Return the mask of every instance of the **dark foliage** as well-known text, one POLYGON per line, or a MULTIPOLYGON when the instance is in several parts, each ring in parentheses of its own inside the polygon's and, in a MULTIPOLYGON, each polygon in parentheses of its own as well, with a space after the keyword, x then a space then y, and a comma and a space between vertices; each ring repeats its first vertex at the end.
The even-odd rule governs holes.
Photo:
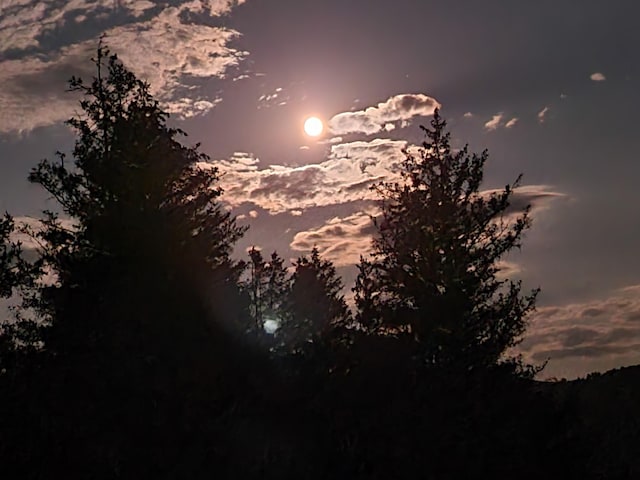
POLYGON ((298 258, 294 266, 294 271, 292 275, 291 286, 287 299, 287 315, 283 327, 284 333, 287 338, 286 343, 290 344, 294 349, 304 349, 305 344, 321 342, 328 337, 331 331, 348 323, 350 314, 342 293, 343 285, 341 279, 337 276, 335 267, 331 262, 321 258, 318 248, 314 247, 310 255, 298 258))
POLYGON ((26 261, 21 242, 12 239, 12 235, 19 232, 12 217, 7 212, 4 217, 0 219, 0 299, 10 299, 21 296, 21 301, 10 308, 12 315, 7 318, 0 318, 0 376, 5 375, 11 376, 18 374, 17 369, 21 368, 38 349, 41 329, 40 325, 28 316, 24 316, 24 310, 29 305, 40 269, 40 264, 26 261))
POLYGON ((11 241, 11 235, 15 229, 15 225, 12 217, 7 213, 4 218, 0 218, 0 298, 7 298, 11 296, 14 288, 22 284, 18 265, 21 258, 21 249, 19 244, 11 241))
POLYGON ((242 286, 249 304, 249 313, 252 320, 251 331, 263 332, 265 328, 264 322, 268 320, 280 323, 286 315, 286 301, 291 288, 291 279, 284 264, 284 260, 274 251, 266 262, 259 249, 252 247, 249 251, 249 262, 247 262, 248 278, 243 282, 242 286))

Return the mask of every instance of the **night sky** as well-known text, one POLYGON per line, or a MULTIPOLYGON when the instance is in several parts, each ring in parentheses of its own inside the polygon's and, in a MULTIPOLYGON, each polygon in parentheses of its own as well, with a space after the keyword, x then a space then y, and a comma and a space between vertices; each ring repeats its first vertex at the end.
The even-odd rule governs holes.
POLYGON ((349 290, 358 256, 368 250, 372 230, 369 215, 376 213, 369 184, 395 177, 402 149, 422 142, 420 124, 427 124, 436 106, 449 123, 456 148, 468 143, 472 151, 489 150, 484 189, 500 188, 525 174, 514 203, 533 205, 533 228, 527 233, 522 251, 506 258, 504 272, 529 288, 542 287, 539 306, 520 351, 535 363, 551 359, 543 376, 572 378, 593 371, 640 363, 640 220, 639 216, 640 138, 637 132, 640 107, 639 4, 633 0, 603 1, 411 0, 232 0, 192 1, 75 0, 63 1, 0 0, 0 208, 18 217, 38 216, 40 211, 53 205, 41 190, 25 181, 30 168, 43 158, 71 149, 75 136, 62 122, 79 110, 77 97, 64 91, 71 74, 90 78, 93 72, 89 59, 100 38, 141 78, 147 80, 175 124, 190 133, 185 142, 201 142, 201 148, 223 172, 224 200, 250 229, 237 248, 239 256, 252 244, 290 259, 309 252, 313 245, 337 265, 349 290), (314 114, 325 122, 325 133, 314 139, 303 132, 304 119, 314 114))

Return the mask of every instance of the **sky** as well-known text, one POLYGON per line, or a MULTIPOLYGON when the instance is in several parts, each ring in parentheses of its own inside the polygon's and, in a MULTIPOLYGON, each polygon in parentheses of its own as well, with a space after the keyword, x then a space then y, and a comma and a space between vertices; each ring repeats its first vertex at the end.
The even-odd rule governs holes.
POLYGON ((101 37, 133 72, 150 83, 153 94, 171 114, 171 122, 185 130, 222 172, 223 200, 250 229, 237 248, 240 253, 253 244, 291 259, 309 252, 314 245, 340 268, 349 295, 358 256, 370 250, 375 199, 368 187, 377 181, 394 179, 403 148, 422 143, 421 125, 427 125, 436 106, 448 122, 455 148, 469 143, 471 151, 489 150, 483 189, 502 188, 523 172, 523 181, 515 196, 516 205, 532 204, 533 224, 520 251, 507 257, 504 271, 526 287, 543 289, 520 352, 531 362, 549 361, 542 378, 571 378, 640 362, 640 227, 638 179, 640 175, 638 119, 640 108, 639 5, 635 0, 517 2, 506 0, 173 0, 161 2, 126 0, 0 0, 0 209, 20 218, 34 217, 53 205, 41 189, 25 181, 29 170, 40 160, 73 148, 74 134, 63 122, 79 110, 77 97, 65 90, 70 76, 92 77, 90 58, 101 37), (325 133, 316 139, 304 134, 303 121, 314 114, 325 123, 325 133))

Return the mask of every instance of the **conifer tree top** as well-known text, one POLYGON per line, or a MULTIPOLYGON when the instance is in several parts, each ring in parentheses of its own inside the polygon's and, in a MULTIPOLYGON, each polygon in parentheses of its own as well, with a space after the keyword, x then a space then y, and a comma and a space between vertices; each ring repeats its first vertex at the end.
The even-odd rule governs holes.
POLYGON ((402 331, 414 339, 416 349, 427 364, 457 364, 469 367, 491 365, 502 362, 505 351, 519 342, 526 326, 526 315, 533 309, 537 291, 522 297, 520 284, 499 277, 501 259, 510 251, 520 247, 523 233, 530 226, 529 207, 512 221, 506 215, 514 189, 518 186, 520 178, 499 192, 486 194, 480 190, 488 152, 470 153, 467 146, 454 151, 444 120, 437 109, 429 127, 422 127, 426 137, 417 154, 406 150, 402 170, 402 180, 394 183, 381 183, 373 187, 380 196, 381 219, 374 219, 377 232, 374 238, 370 257, 362 259, 355 291, 360 321, 373 331, 402 331))

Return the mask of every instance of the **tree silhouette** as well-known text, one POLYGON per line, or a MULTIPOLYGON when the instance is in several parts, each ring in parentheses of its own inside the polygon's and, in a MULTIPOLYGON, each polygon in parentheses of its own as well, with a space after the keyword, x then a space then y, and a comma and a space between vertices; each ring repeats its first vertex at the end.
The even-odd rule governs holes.
POLYGON ((284 264, 284 260, 278 253, 274 251, 265 265, 264 271, 266 283, 263 293, 263 307, 265 311, 265 318, 268 316, 277 319, 282 318, 285 314, 284 309, 287 296, 291 287, 291 281, 290 276, 284 264))
POLYGON ((21 257, 21 249, 19 244, 11 240, 11 235, 15 230, 15 224, 13 219, 7 212, 4 217, 0 219, 0 298, 7 298, 11 296, 14 288, 21 284, 20 270, 19 265, 21 257))
POLYGON ((284 260, 274 251, 266 262, 260 250, 253 246, 248 252, 249 258, 248 266, 249 272, 249 278, 244 282, 243 287, 249 297, 250 314, 257 328, 261 330, 264 328, 264 322, 269 319, 277 321, 285 315, 285 304, 290 288, 290 280, 289 275, 284 265, 284 260))
POLYGON ((20 300, 17 305, 12 305, 6 313, 12 313, 6 318, 0 318, 0 375, 14 369, 26 354, 32 353, 37 347, 40 336, 40 326, 31 318, 23 314, 24 309, 28 308, 33 300, 32 296, 36 280, 40 273, 40 267, 38 262, 32 263, 25 259, 21 242, 13 240, 11 235, 18 232, 13 218, 7 212, 4 217, 0 219, 0 299, 9 299, 13 297, 20 300))
MULTIPOLYGON (((30 174, 30 180, 44 187, 75 222, 74 229, 64 228, 53 212, 47 212, 40 237, 44 245, 43 258, 58 277, 58 283, 45 289, 42 296, 42 313, 57 319, 66 319, 67 299, 73 289, 108 285, 110 280, 130 282, 135 291, 151 282, 154 286, 169 285, 202 301, 213 292, 234 285, 240 270, 229 258, 234 243, 243 233, 229 213, 222 209, 218 199, 222 191, 217 185, 218 171, 205 162, 209 159, 194 147, 185 147, 175 139, 184 132, 166 126, 167 115, 149 93, 149 86, 138 79, 104 48, 99 47, 95 61, 97 74, 89 86, 76 77, 70 81, 70 89, 84 94, 81 106, 86 116, 67 121, 80 134, 73 151, 74 165, 69 167, 63 154, 58 152, 58 161, 42 161, 30 174)), ((119 290, 126 285, 111 285, 119 290)))
POLYGON ((402 169, 402 182, 382 183, 374 187, 380 196, 382 218, 374 221, 377 230, 371 257, 362 261, 355 291, 361 320, 373 332, 402 332, 413 337, 416 351, 420 358, 429 365, 456 365, 467 369, 494 365, 500 362, 505 350, 517 344, 526 327, 525 315, 533 309, 537 291, 522 297, 520 283, 499 279, 500 259, 509 251, 520 246, 523 232, 530 226, 529 208, 511 222, 506 215, 514 189, 520 178, 500 192, 484 195, 479 190, 488 153, 470 154, 467 146, 458 151, 452 149, 445 122, 436 110, 430 128, 423 127, 426 137, 417 155, 406 151, 402 169))
POLYGON ((89 85, 73 77, 69 89, 83 93, 82 115, 68 121, 78 134, 71 163, 59 152, 55 161, 43 160, 31 173, 29 179, 47 190, 73 225, 61 222, 55 212, 47 212, 37 235, 43 264, 56 280, 38 288, 34 305, 40 318, 50 322, 42 337, 46 358, 41 371, 28 382, 24 411, 24 431, 37 430, 43 452, 41 467, 62 473, 71 455, 79 459, 73 469, 95 478, 115 476, 124 467, 130 476, 165 475, 162 465, 187 471, 196 467, 181 463, 182 450, 169 445, 196 438, 211 430, 236 385, 229 378, 244 378, 242 361, 249 361, 250 354, 239 357, 229 334, 239 311, 237 284, 241 267, 229 257, 234 244, 244 231, 219 202, 218 171, 196 147, 186 147, 178 141, 181 131, 167 126, 168 116, 149 93, 149 86, 135 77, 105 47, 100 47, 94 60, 97 74, 89 85), (215 399, 216 410, 206 406, 215 399))
POLYGON ((248 265, 249 271, 249 277, 244 286, 249 298, 249 313, 253 322, 251 329, 263 330, 264 317, 263 300, 263 291, 265 287, 266 279, 266 264, 262 255, 261 251, 254 246, 248 251, 249 259, 248 265))
POLYGON ((297 259, 292 277, 291 289, 288 296, 287 305, 288 316, 284 326, 287 344, 294 346, 294 351, 303 348, 305 344, 318 342, 329 334, 332 329, 338 325, 344 325, 348 320, 350 314, 342 293, 343 284, 336 272, 335 266, 328 260, 322 259, 318 250, 315 246, 311 252, 310 256, 303 256, 297 259))

